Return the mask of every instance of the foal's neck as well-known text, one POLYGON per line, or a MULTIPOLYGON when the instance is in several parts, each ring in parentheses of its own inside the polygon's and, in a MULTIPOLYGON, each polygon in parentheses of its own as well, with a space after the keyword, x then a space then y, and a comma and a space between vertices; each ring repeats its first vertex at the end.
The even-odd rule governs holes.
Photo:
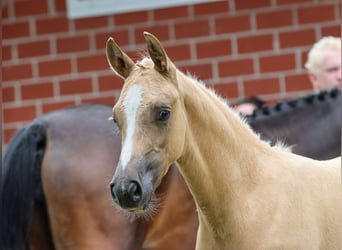
POLYGON ((200 84, 190 79, 183 75, 179 75, 179 80, 183 83, 180 87, 184 95, 184 103, 187 115, 187 127, 186 142, 183 155, 178 161, 182 173, 197 204, 201 223, 206 225, 223 237, 231 233, 225 228, 229 222, 236 213, 233 204, 241 187, 246 188, 254 183, 259 176, 257 164, 257 156, 265 154, 269 147, 264 143, 260 142, 259 138, 241 120, 236 113, 228 108, 216 95, 200 84))

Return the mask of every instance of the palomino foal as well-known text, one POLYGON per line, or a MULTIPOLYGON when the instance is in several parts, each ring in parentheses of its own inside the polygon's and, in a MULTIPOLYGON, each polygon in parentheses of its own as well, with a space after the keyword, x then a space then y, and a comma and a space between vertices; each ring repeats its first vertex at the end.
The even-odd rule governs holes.
POLYGON ((196 249, 210 250, 225 249, 342 249, 342 218, 341 157, 324 162, 302 157, 271 146, 264 142, 221 100, 201 83, 179 71, 170 60, 160 42, 153 35, 144 32, 150 59, 146 58, 135 64, 118 46, 111 37, 107 42, 107 59, 113 70, 125 80, 120 97, 113 109, 113 118, 122 133, 123 145, 119 163, 111 183, 111 190, 114 201, 131 214, 139 215, 151 210, 151 202, 154 192, 171 164, 176 162, 195 200, 200 224, 198 229, 196 249))

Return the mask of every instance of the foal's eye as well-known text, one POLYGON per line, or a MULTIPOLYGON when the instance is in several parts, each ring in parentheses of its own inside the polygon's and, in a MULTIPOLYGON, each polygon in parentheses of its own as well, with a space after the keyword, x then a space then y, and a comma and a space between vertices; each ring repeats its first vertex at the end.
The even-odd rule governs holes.
POLYGON ((166 109, 161 109, 158 114, 158 120, 162 122, 164 122, 168 120, 170 116, 170 110, 166 109))
POLYGON ((118 120, 114 117, 116 116, 114 116, 113 115, 112 120, 115 125, 115 126, 119 128, 118 120))

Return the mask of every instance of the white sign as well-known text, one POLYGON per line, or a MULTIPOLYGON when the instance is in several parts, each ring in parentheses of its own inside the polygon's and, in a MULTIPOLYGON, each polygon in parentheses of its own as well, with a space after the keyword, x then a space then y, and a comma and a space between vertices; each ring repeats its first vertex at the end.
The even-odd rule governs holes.
POLYGON ((184 5, 205 2, 213 2, 213 0, 67 0, 67 14, 69 19, 73 19, 80 18, 98 16, 103 16, 113 14, 129 12, 152 9, 184 5))

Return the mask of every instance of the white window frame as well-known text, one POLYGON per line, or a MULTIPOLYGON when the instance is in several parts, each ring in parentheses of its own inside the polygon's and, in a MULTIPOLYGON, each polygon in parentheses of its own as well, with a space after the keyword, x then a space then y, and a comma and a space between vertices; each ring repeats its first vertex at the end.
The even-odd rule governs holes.
POLYGON ((67 15, 69 19, 86 18, 86 17, 103 16, 113 14, 130 12, 144 10, 177 6, 197 3, 208 2, 212 2, 215 0, 67 0, 67 15))

